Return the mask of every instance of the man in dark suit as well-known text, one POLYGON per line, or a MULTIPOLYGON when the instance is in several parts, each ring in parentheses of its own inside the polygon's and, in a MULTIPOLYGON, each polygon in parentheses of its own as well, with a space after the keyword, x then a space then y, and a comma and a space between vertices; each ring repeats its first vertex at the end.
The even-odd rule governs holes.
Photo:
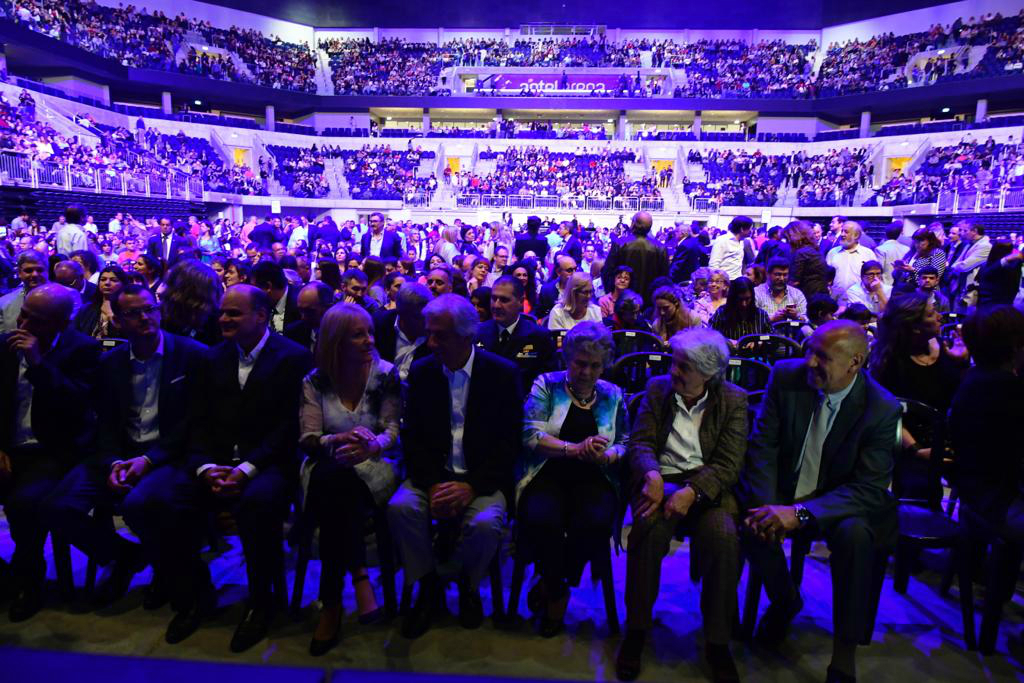
POLYGON ((160 234, 149 238, 147 245, 147 253, 151 258, 158 259, 162 262, 167 264, 168 268, 176 264, 182 252, 187 251, 191 246, 188 240, 176 234, 172 220, 168 217, 162 217, 159 221, 160 234))
POLYGON ((265 293, 269 298, 272 304, 270 326, 271 331, 283 333, 286 328, 299 319, 299 311, 297 303, 298 289, 289 285, 286 276, 282 267, 273 261, 261 259, 250 271, 250 282, 265 293))
POLYGON ((680 242, 673 256, 668 276, 677 284, 691 280, 693 272, 699 268, 708 266, 709 256, 709 251, 701 239, 701 232, 698 226, 692 235, 680 242))
POLYGON ((547 255, 550 249, 550 246, 547 240, 539 236, 539 232, 541 225, 541 219, 536 216, 531 216, 527 218, 526 229, 526 235, 518 237, 514 244, 513 251, 516 261, 522 260, 527 252, 533 252, 539 263, 544 263, 547 255))
POLYGON ((249 233, 248 237, 249 241, 264 250, 270 250, 273 244, 281 240, 280 232, 273 223, 271 216, 267 216, 264 222, 258 225, 249 233))
POLYGON ((647 237, 653 225, 653 219, 649 212, 641 211, 634 215, 631 227, 632 236, 613 242, 602 271, 605 292, 614 292, 614 272, 619 265, 627 265, 633 269, 630 288, 642 296, 648 306, 652 304, 650 288, 651 284, 656 278, 668 275, 669 269, 667 251, 661 243, 647 237))
POLYGON ((125 593, 135 572, 152 562, 156 578, 145 595, 144 607, 155 610, 167 600, 166 558, 160 557, 160 525, 147 514, 148 499, 160 493, 152 490, 163 478, 148 476, 156 469, 164 466, 182 468, 189 431, 189 408, 199 403, 198 388, 206 370, 206 347, 190 339, 160 330, 160 308, 153 294, 143 286, 130 284, 115 295, 110 304, 119 328, 129 343, 115 348, 101 357, 96 402, 98 419, 96 454, 73 469, 46 499, 43 512, 49 527, 103 566, 114 560, 114 570, 97 592, 96 601, 100 606, 111 604, 125 593), (141 541, 142 550, 88 513, 95 508, 111 506, 122 500, 125 520, 141 541))
POLYGON ((780 240, 782 227, 778 226, 773 226, 767 230, 767 238, 758 251, 754 262, 763 265, 767 265, 774 257, 782 258, 789 262, 792 260, 792 251, 788 243, 780 240))
POLYGON ((535 312, 538 318, 548 315, 561 299, 564 290, 570 278, 577 270, 577 262, 571 257, 563 253, 555 257, 555 277, 541 287, 535 312))
POLYGON ((565 241, 559 251, 572 257, 577 264, 583 263, 583 245, 578 235, 579 229, 575 221, 563 221, 559 227, 559 233, 565 241))
POLYGON ((825 539, 831 551, 833 590, 834 651, 826 680, 838 682, 854 681, 856 645, 866 636, 877 601, 876 587, 872 586, 875 564, 896 541, 895 501, 889 491, 901 409, 897 401, 862 370, 868 353, 868 339, 862 327, 851 321, 834 321, 820 326, 809 339, 806 359, 781 361, 775 364, 752 435, 738 493, 748 513, 743 533, 747 556, 761 575, 771 603, 757 634, 761 641, 777 645, 802 607, 802 600, 787 567, 780 541, 788 534, 825 539))
POLYGON ((330 246, 332 253, 336 250, 338 242, 342 240, 343 236, 334 221, 328 216, 321 221, 318 225, 310 227, 309 240, 310 250, 314 249, 318 240, 322 240, 330 246))
POLYGON ((478 628, 484 616, 477 587, 498 547, 517 454, 521 448, 523 410, 517 369, 512 363, 472 345, 478 319, 475 307, 460 295, 447 294, 436 299, 424 308, 428 343, 434 355, 414 363, 410 371, 402 440, 408 477, 389 503, 388 520, 404 563, 406 585, 421 584, 416 602, 402 624, 402 635, 408 638, 417 638, 428 630, 443 587, 438 572, 430 520, 438 520, 440 555, 457 555, 462 569, 459 579, 459 619, 464 628, 478 628))
POLYGON ((299 319, 289 324, 284 331, 284 336, 312 352, 314 351, 321 321, 324 314, 334 303, 334 293, 332 288, 324 283, 318 281, 309 283, 301 288, 296 299, 296 305, 299 315, 299 319))
POLYGON ((229 511, 238 527, 246 563, 249 597, 244 615, 231 641, 232 652, 244 651, 265 637, 274 611, 273 587, 283 581, 283 525, 296 484, 298 425, 302 381, 313 363, 310 352, 268 329, 271 301, 261 289, 247 285, 236 285, 228 289, 221 301, 219 320, 224 341, 209 350, 209 370, 204 380, 189 448, 188 478, 183 485, 175 472, 167 472, 166 496, 152 505, 168 527, 161 540, 174 563, 170 573, 176 582, 172 592, 177 613, 170 623, 166 635, 167 642, 179 642, 196 630, 215 602, 209 571, 199 554, 209 511, 229 511))
POLYGON ((426 343, 425 320, 423 316, 423 309, 433 298, 430 289, 418 283, 412 282, 402 285, 396 297, 396 309, 380 309, 373 316, 375 345, 381 358, 391 363, 397 368, 401 379, 406 380, 412 364, 416 361, 429 355, 430 350, 426 343))
POLYGON ((17 622, 30 618, 42 607, 46 565, 43 552, 48 530, 41 514, 43 501, 68 471, 87 454, 92 442, 95 427, 91 400, 100 352, 99 343, 69 327, 75 296, 62 285, 51 283, 34 288, 26 296, 14 331, 0 338, 0 493, 15 546, 11 569, 15 595, 9 609, 10 621, 17 622))
POLYGON ((370 214, 368 218, 369 230, 362 235, 360 255, 364 258, 372 255, 382 259, 393 258, 397 260, 402 258, 402 249, 401 238, 395 231, 385 230, 385 219, 382 213, 375 212, 370 214))
POLYGON ((490 304, 492 319, 479 324, 475 341, 477 346, 515 363, 520 369, 523 392, 525 396, 538 375, 551 369, 555 348, 555 344, 550 332, 540 326, 530 317, 522 314, 525 289, 521 281, 513 276, 502 276, 492 286, 490 304))

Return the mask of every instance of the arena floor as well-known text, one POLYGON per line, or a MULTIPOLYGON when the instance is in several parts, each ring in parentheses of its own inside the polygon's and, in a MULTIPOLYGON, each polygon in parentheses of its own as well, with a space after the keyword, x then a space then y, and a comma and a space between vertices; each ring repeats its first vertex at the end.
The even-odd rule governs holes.
MULTIPOLYGON (((265 664, 320 669, 326 674, 346 670, 439 673, 573 680, 614 680, 614 659, 620 637, 608 637, 601 591, 586 578, 572 594, 565 634, 547 641, 535 635, 527 624, 517 631, 497 630, 489 619, 478 631, 464 631, 448 616, 425 636, 412 642, 399 637, 397 621, 367 628, 358 626, 350 614, 344 622, 342 643, 325 658, 313 659, 306 652, 316 616, 315 598, 319 579, 319 562, 311 562, 305 586, 305 605, 300 622, 280 617, 269 639, 241 656, 229 653, 228 643, 241 612, 245 592, 243 560, 237 538, 230 538, 226 549, 210 558, 221 607, 218 616, 185 642, 172 646, 163 642, 164 629, 171 615, 169 608, 147 613, 139 607, 149 571, 138 575, 129 594, 119 604, 99 614, 53 603, 28 622, 12 624, 0 613, 0 645, 67 652, 124 655, 211 662, 265 664)), ((906 596, 898 596, 886 580, 873 646, 859 650, 859 680, 874 683, 913 683, 915 679, 943 681, 1024 680, 1024 644, 1020 626, 1024 618, 1020 596, 1007 609, 995 656, 986 657, 963 650, 956 588, 947 599, 938 595, 939 576, 925 569, 913 578, 906 596)), ((809 683, 823 680, 831 648, 831 584, 823 550, 818 548, 807 563, 803 589, 805 607, 780 655, 764 652, 751 645, 735 642, 732 647, 744 682, 809 683)), ((653 633, 640 681, 707 681, 708 671, 703 662, 697 587, 688 580, 688 554, 686 544, 675 546, 666 563, 653 633)), ((613 561, 620 620, 624 612, 625 557, 619 555, 613 561)), ((5 521, 0 516, 0 556, 8 558, 12 548, 5 521)), ((76 579, 81 587, 85 573, 85 558, 73 550, 76 579)), ((506 562, 504 579, 506 600, 511 566, 506 562)), ((350 608, 355 602, 348 586, 344 601, 350 608)), ((458 606, 454 588, 448 597, 452 610, 458 606)), ((490 600, 484 587, 484 606, 489 611, 490 600)))

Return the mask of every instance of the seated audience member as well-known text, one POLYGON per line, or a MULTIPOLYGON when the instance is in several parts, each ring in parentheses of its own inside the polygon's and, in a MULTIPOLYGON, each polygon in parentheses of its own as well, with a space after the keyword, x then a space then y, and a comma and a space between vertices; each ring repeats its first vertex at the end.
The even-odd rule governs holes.
POLYGON ((161 287, 164 281, 164 262, 145 254, 139 254, 135 261, 135 272, 144 278, 144 284, 159 298, 161 294, 161 287))
POLYGON ((613 281, 614 289, 600 298, 598 303, 603 317, 607 318, 613 315, 615 304, 618 300, 624 291, 631 291, 629 288, 631 283, 632 275, 632 269, 628 266, 619 266, 614 274, 613 281))
POLYGON ((383 279, 383 286, 387 296, 387 302, 383 308, 390 310, 395 309, 395 301, 399 290, 406 282, 411 281, 411 278, 406 276, 401 270, 396 270, 388 273, 383 279))
POLYGON ((538 291, 535 272, 536 270, 536 264, 534 260, 530 259, 529 260, 515 263, 508 269, 508 273, 515 277, 522 282, 524 289, 523 312, 536 318, 535 314, 537 306, 537 299, 538 291))
POLYGON ((639 675, 645 639, 651 628, 661 577, 661 564, 679 527, 691 537, 697 572, 702 584, 701 607, 706 645, 706 655, 716 681, 739 680, 728 646, 731 637, 740 567, 738 534, 736 528, 739 509, 731 491, 742 467, 747 441, 747 403, 745 391, 723 380, 729 361, 729 347, 720 333, 695 327, 678 333, 670 339, 673 358, 670 375, 650 379, 633 424, 628 444, 629 489, 632 500, 633 525, 628 539, 626 589, 627 631, 617 657, 616 672, 620 680, 633 680, 639 675))
POLYGON ((690 283, 679 288, 679 295, 682 301, 692 310, 699 299, 704 295, 707 290, 708 282, 712 271, 706 267, 701 267, 694 271, 690 283))
MULTIPOLYGON (((941 318, 925 294, 914 293, 894 295, 879 320, 869 359, 869 368, 873 378, 896 397, 921 401, 946 415, 968 361, 967 351, 958 338, 955 346, 948 346, 939 338, 941 318)), ((894 491, 898 497, 924 498, 922 486, 928 481, 928 460, 931 454, 930 444, 920 443, 904 424, 901 434, 903 457, 895 462, 894 491)))
POLYGON ((574 272, 568 280, 563 290, 559 304, 552 309, 547 322, 548 329, 552 330, 571 329, 581 321, 601 322, 602 318, 600 308, 593 301, 593 283, 589 275, 581 272, 574 272))
POLYGON ((865 305, 860 303, 852 303, 836 317, 841 320, 847 320, 855 322, 863 328, 869 335, 873 336, 875 317, 865 305))
POLYGON ((778 361, 774 366, 753 431, 739 489, 742 505, 747 511, 744 538, 747 556, 762 577, 771 603, 760 624, 756 637, 769 646, 782 642, 794 617, 802 610, 803 601, 788 569, 781 542, 789 533, 824 539, 830 548, 833 592, 833 653, 826 680, 835 682, 855 680, 855 647, 865 637, 877 599, 872 590, 873 568, 880 553, 894 545, 896 534, 895 500, 889 490, 901 408, 893 396, 863 371, 868 356, 868 337, 862 328, 851 321, 836 321, 820 326, 808 340, 806 358, 778 361))
POLYGON ((286 326, 284 336, 314 353, 319 333, 320 325, 323 315, 334 304, 334 292, 329 286, 322 282, 312 282, 299 289, 296 299, 296 308, 298 312, 298 319, 286 326))
POLYGON ((88 451, 94 434, 93 391, 100 351, 99 343, 69 326, 75 298, 70 290, 53 282, 32 288, 19 308, 16 329, 0 338, 0 367, 5 384, 0 395, 0 414, 4 417, 0 432, 0 494, 14 546, 10 583, 13 595, 8 614, 12 622, 24 621, 38 612, 43 603, 43 587, 46 571, 44 545, 49 531, 42 516, 43 500, 88 451))
POLYGON ((949 417, 950 437, 956 454, 961 505, 960 515, 980 524, 990 535, 1002 537, 1017 545, 1024 543, 1024 501, 1021 484, 1021 450, 1007 446, 1019 442, 1020 421, 1024 411, 1024 386, 1019 375, 1024 368, 1024 315, 1016 307, 997 305, 978 310, 963 324, 963 336, 975 364, 966 373, 952 401, 949 417))
MULTIPOLYGON (((148 288, 132 283, 108 297, 117 327, 128 342, 101 356, 96 397, 98 431, 95 454, 72 470, 47 499, 45 514, 48 524, 102 566, 114 561, 114 568, 95 596, 98 606, 109 605, 124 595, 134 574, 148 564, 154 566, 155 577, 144 597, 145 608, 158 609, 168 599, 169 566, 160 541, 164 526, 150 511, 150 503, 161 498, 174 472, 183 469, 191 423, 189 409, 199 401, 198 390, 207 368, 206 347, 190 339, 160 330, 161 308, 148 288), (129 542, 90 513, 94 508, 109 508, 121 501, 125 520, 141 542, 141 547, 129 542)), ((101 274, 100 289, 105 285, 101 274)))
POLYGON ((12 332, 18 329, 18 317, 27 294, 34 289, 48 282, 48 269, 47 258, 40 252, 33 250, 25 250, 18 255, 16 263, 16 272, 20 285, 0 298, 0 334, 12 332))
MULTIPOLYGON (((744 276, 751 280, 755 287, 759 287, 765 283, 768 280, 766 268, 759 264, 749 264, 744 270, 744 276)), ((784 261, 788 264, 788 261, 784 261)))
POLYGON ((341 275, 344 295, 342 299, 343 303, 353 303, 365 309, 371 316, 379 310, 380 306, 377 301, 368 295, 368 279, 365 273, 357 268, 350 268, 341 275))
POLYGON ((656 289, 653 294, 654 308, 654 315, 651 330, 666 343, 677 333, 684 329, 700 326, 700 320, 694 312, 687 308, 678 295, 678 289, 673 286, 664 286, 656 289))
POLYGON ((522 443, 522 400, 518 369, 511 363, 472 344, 478 321, 474 306, 458 295, 443 295, 425 306, 427 341, 434 355, 414 363, 409 374, 402 438, 405 465, 409 476, 392 498, 388 512, 389 524, 403 561, 406 585, 420 584, 416 601, 400 628, 404 637, 417 638, 428 630, 444 586, 437 567, 455 555, 460 561, 459 590, 459 622, 466 628, 478 628, 483 618, 478 586, 498 546, 516 459, 522 443), (436 559, 431 521, 438 520, 438 548, 442 556, 436 559))
POLYGON ((237 259, 228 259, 224 266, 223 285, 226 288, 238 284, 247 284, 249 281, 249 276, 251 268, 250 264, 237 259))
POLYGON ((555 345, 550 333, 539 325, 530 317, 523 314, 525 295, 522 281, 510 275, 498 278, 491 289, 490 305, 491 319, 480 323, 478 327, 475 342, 480 347, 515 363, 520 371, 525 394, 537 376, 551 368, 555 345))
POLYGON ((622 294, 616 302, 614 315, 604 318, 603 322, 611 331, 626 330, 636 330, 654 334, 650 324, 642 316, 643 299, 636 293, 629 290, 622 294))
POLYGON ((939 290, 940 279, 937 269, 931 266, 926 266, 917 273, 918 286, 916 291, 928 296, 929 301, 939 315, 945 315, 951 311, 951 307, 949 299, 939 290))
POLYGON ((1008 239, 998 239, 992 242, 992 246, 986 261, 978 270, 977 279, 977 306, 981 307, 1001 304, 1012 305, 1021 288, 1022 263, 1024 265, 1024 256, 1008 239))
POLYGON ((468 290, 471 294, 479 287, 486 286, 486 282, 491 269, 490 262, 485 258, 477 256, 472 258, 471 266, 467 273, 467 286, 468 290))
POLYGON ((366 521, 374 508, 385 505, 397 487, 395 460, 389 454, 398 437, 401 407, 400 384, 392 364, 380 358, 374 346, 373 322, 365 310, 354 304, 337 303, 322 316, 315 368, 304 380, 300 420, 301 446, 309 458, 310 476, 306 503, 319 524, 319 550, 322 563, 320 593, 323 608, 309 650, 315 657, 326 653, 339 640, 342 611, 341 601, 344 573, 351 573, 360 624, 374 623, 381 615, 368 577, 364 534, 366 521))
POLYGON ((726 302, 730 281, 728 274, 723 270, 709 269, 709 273, 706 290, 694 303, 693 309, 702 324, 707 325, 714 314, 726 302))
POLYGON ((396 308, 392 310, 379 310, 374 317, 374 337, 377 350, 382 359, 394 365, 401 381, 405 380, 413 362, 429 355, 430 350, 426 343, 425 320, 423 316, 423 309, 433 298, 428 288, 418 283, 413 282, 402 286, 396 300, 396 308))
POLYGON ((718 309, 709 322, 709 327, 723 334, 733 347, 738 339, 749 334, 770 334, 772 330, 771 322, 767 313, 755 304, 755 289, 752 282, 747 277, 739 277, 731 283, 725 306, 718 309))
POLYGON ((167 275, 166 287, 160 299, 162 310, 161 328, 171 333, 191 338, 208 346, 221 342, 221 327, 218 321, 218 307, 224 290, 213 269, 194 259, 185 259, 172 268, 167 275))
POLYGON ((454 269, 444 263, 429 270, 426 276, 425 283, 429 289, 433 297, 438 297, 444 294, 453 293, 455 280, 454 269))
POLYGON ((490 306, 491 288, 487 286, 481 286, 474 289, 470 295, 469 298, 478 312, 479 317, 482 322, 490 320, 491 315, 490 310, 490 306))
POLYGON ((813 295, 808 303, 808 322, 800 328, 804 337, 809 337, 815 329, 825 323, 834 320, 839 308, 838 303, 826 293, 813 295))
POLYGON ((555 257, 555 276, 541 287, 536 308, 533 313, 537 319, 547 316, 564 301, 564 295, 570 279, 577 271, 577 264, 573 258, 563 253, 555 257))
POLYGON ((113 312, 111 300, 128 284, 128 280, 123 270, 115 264, 105 265, 99 274, 97 295, 90 304, 83 307, 73 321, 74 329, 100 340, 110 337, 121 337, 122 333, 113 312))
POLYGON ((215 600, 209 570, 200 555, 207 516, 213 511, 229 512, 237 524, 245 558, 249 600, 231 642, 231 651, 243 652, 265 637, 276 605, 271 589, 283 574, 283 525, 296 485, 301 385, 312 364, 310 352, 278 334, 271 334, 268 328, 272 305, 264 291, 250 285, 236 285, 228 289, 220 303, 220 325, 224 341, 209 350, 210 369, 204 381, 189 449, 189 461, 185 483, 174 482, 155 514, 162 515, 168 527, 161 540, 175 565, 171 572, 176 613, 168 627, 165 639, 172 644, 190 636, 212 610, 215 600))
POLYGON ((860 280, 851 286, 845 289, 839 297, 838 302, 841 306, 847 308, 855 304, 861 304, 874 316, 879 316, 885 308, 892 293, 892 286, 883 284, 882 275, 882 266, 878 261, 868 260, 861 265, 860 280))
POLYGON ((264 291, 271 300, 272 308, 270 326, 271 331, 281 333, 291 324, 299 319, 297 303, 298 288, 290 285, 281 266, 271 260, 262 260, 254 265, 250 273, 250 283, 264 291))
POLYGON ((790 269, 789 262, 783 259, 771 259, 766 266, 768 280, 762 284, 755 286, 755 299, 757 307, 765 312, 769 317, 771 323, 787 320, 806 320, 807 301, 802 292, 788 283, 790 269))
POLYGON ((96 286, 86 280, 84 270, 79 262, 71 260, 57 262, 53 270, 54 275, 53 281, 71 289, 78 295, 80 304, 75 309, 75 317, 80 310, 82 305, 88 305, 92 302, 96 292, 96 286))
POLYGON ((541 616, 540 634, 548 639, 561 631, 569 597, 569 586, 578 585, 585 564, 606 551, 617 520, 619 508, 619 473, 616 464, 625 453, 627 418, 622 389, 598 378, 611 364, 615 349, 610 332, 602 324, 586 321, 577 325, 566 335, 561 349, 568 370, 543 374, 534 383, 525 405, 523 437, 525 450, 516 487, 521 553, 528 549, 541 577, 530 593, 529 602, 541 616))

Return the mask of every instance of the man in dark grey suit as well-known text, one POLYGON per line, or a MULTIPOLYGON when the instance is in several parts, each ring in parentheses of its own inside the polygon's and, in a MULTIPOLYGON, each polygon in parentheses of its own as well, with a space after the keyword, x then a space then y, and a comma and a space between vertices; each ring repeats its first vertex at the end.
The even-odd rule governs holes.
POLYGON ((626 265, 634 269, 630 287, 644 298, 647 305, 651 303, 650 296, 652 292, 648 291, 656 278, 669 275, 669 262, 666 248, 658 241, 647 237, 653 225, 653 219, 650 213, 642 211, 634 215, 630 229, 632 235, 612 244, 608 257, 602 269, 602 276, 606 293, 614 291, 614 272, 619 265, 626 265))
POLYGON ((895 502, 889 491, 901 409, 894 397, 862 371, 868 353, 868 340, 862 328, 851 321, 836 321, 820 326, 809 339, 806 359, 781 361, 774 367, 753 432, 738 493, 748 512, 743 531, 746 554, 763 578, 771 604, 762 621, 757 638, 770 644, 780 642, 803 603, 786 565, 781 543, 788 533, 807 540, 824 537, 830 549, 833 586, 834 650, 826 681, 845 682, 855 680, 855 648, 868 635, 877 603, 877 589, 872 580, 874 565, 895 542, 896 528, 895 502))

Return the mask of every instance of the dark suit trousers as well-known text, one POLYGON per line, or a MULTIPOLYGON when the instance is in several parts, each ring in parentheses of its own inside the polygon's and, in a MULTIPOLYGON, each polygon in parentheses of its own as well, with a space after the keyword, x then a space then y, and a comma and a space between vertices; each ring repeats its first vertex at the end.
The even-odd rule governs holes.
MULTIPOLYGON (((872 581, 875 558, 882 549, 890 545, 891 534, 863 517, 850 517, 822 529, 803 532, 825 540, 831 553, 830 561, 833 589, 833 619, 834 637, 848 643, 857 643, 861 641, 871 621, 874 608, 872 581)), ((761 575, 767 595, 773 604, 785 605, 796 599, 798 588, 791 577, 781 543, 765 543, 746 531, 743 535, 743 549, 752 565, 761 575)))
POLYGON ((367 521, 372 513, 375 504, 369 489, 353 468, 342 466, 332 459, 321 459, 311 472, 307 502, 308 509, 315 515, 320 530, 319 547, 322 564, 320 591, 320 597, 326 606, 338 606, 341 602, 344 573, 366 566, 365 530, 367 521))
POLYGON ((15 448, 8 453, 12 467, 10 480, 0 487, 0 499, 3 503, 15 548, 12 560, 14 576, 19 585, 29 587, 42 584, 45 578, 46 566, 44 555, 45 540, 49 531, 42 516, 43 501, 59 482, 68 469, 66 463, 37 445, 15 448))
MULTIPOLYGON (((679 529, 691 537, 691 551, 701 583, 701 608, 706 641, 717 644, 727 644, 730 640, 737 607, 736 591, 740 572, 740 554, 736 520, 733 514, 720 507, 692 509, 684 519, 673 518, 666 520, 660 511, 645 520, 634 515, 627 547, 627 575, 625 599, 629 629, 650 630, 652 623, 652 614, 660 586, 661 563, 668 552, 674 536, 679 529)), ((685 483, 687 474, 665 475, 664 497, 665 501, 685 483)))
POLYGON ((578 585, 585 563, 606 551, 615 523, 618 504, 615 491, 598 466, 591 463, 557 457, 549 459, 522 492, 518 507, 522 538, 530 557, 537 563, 548 597, 561 598, 569 584, 578 585))

